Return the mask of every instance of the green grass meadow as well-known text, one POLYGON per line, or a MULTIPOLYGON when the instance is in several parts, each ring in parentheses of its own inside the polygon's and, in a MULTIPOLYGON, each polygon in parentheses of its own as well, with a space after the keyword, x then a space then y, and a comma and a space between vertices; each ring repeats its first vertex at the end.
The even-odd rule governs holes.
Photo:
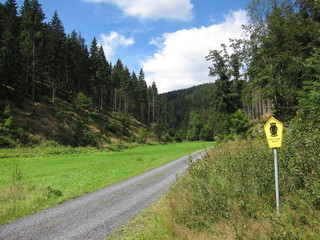
POLYGON ((212 146, 214 142, 185 142, 162 145, 149 145, 139 146, 119 151, 112 151, 104 149, 86 148, 70 148, 60 147, 52 148, 18 149, 13 150, 7 149, 2 149, 0 155, 0 225, 9 222, 84 194, 121 181, 162 165, 177 158, 191 153, 198 150, 212 146))

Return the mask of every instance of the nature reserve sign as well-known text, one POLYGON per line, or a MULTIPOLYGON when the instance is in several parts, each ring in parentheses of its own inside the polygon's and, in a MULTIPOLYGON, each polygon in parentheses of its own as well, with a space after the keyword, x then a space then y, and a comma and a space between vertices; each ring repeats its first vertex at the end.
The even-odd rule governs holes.
POLYGON ((276 197, 276 208, 278 213, 280 213, 280 193, 279 180, 278 159, 278 148, 282 147, 282 146, 283 124, 279 121, 273 117, 272 116, 264 126, 264 128, 267 139, 269 146, 269 148, 272 148, 274 153, 274 157, 275 177, 276 197))
POLYGON ((272 116, 264 126, 264 128, 267 139, 269 146, 269 148, 278 148, 282 147, 282 142, 283 128, 283 124, 279 121, 273 117, 272 116))

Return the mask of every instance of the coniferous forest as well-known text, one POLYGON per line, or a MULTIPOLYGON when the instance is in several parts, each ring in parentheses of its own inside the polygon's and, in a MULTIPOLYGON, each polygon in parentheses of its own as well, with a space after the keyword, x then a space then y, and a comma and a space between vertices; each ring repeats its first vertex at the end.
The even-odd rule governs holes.
POLYGON ((243 39, 233 39, 222 45, 220 49, 208 49, 208 55, 203 57, 212 64, 207 73, 212 77, 212 83, 158 95, 156 83, 147 86, 143 69, 138 74, 130 71, 120 59, 114 64, 107 61, 103 50, 95 37, 88 46, 80 33, 75 30, 67 34, 57 12, 47 22, 40 3, 36 0, 25 0, 20 9, 15 0, 7 0, 4 4, 0 4, 0 62, 1 146, 6 147, 24 143, 33 131, 26 126, 20 126, 12 116, 12 109, 24 109, 29 106, 29 117, 37 118, 40 114, 37 109, 39 103, 46 103, 59 121, 63 121, 67 127, 73 131, 73 139, 67 139, 59 133, 46 139, 56 141, 61 144, 82 145, 97 145, 108 133, 120 130, 112 123, 98 127, 100 141, 87 140, 97 137, 89 134, 90 130, 87 126, 90 122, 98 121, 98 114, 111 114, 121 115, 122 127, 128 127, 135 118, 142 124, 135 137, 129 136, 132 132, 128 131, 124 135, 132 141, 145 141, 146 135, 151 134, 159 141, 210 140, 217 136, 231 136, 245 134, 250 127, 249 121, 256 119, 272 111, 279 120, 287 122, 294 117, 299 106, 299 100, 304 100, 309 91, 319 91, 320 55, 320 2, 312 0, 254 0, 246 7, 250 23, 244 27, 243 39), (81 136, 77 136, 76 129, 86 130, 81 136))

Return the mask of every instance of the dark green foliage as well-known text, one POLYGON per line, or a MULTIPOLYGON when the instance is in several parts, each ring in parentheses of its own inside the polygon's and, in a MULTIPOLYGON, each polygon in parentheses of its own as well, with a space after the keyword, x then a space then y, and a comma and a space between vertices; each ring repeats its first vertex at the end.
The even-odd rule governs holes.
POLYGON ((52 93, 52 103, 56 102, 55 101, 56 93, 64 85, 61 81, 65 72, 65 44, 66 38, 63 25, 61 21, 58 16, 57 12, 55 12, 50 23, 49 22, 48 31, 49 38, 48 45, 48 51, 47 55, 48 61, 48 77, 50 78, 52 93))
POLYGON ((231 133, 238 135, 243 134, 243 135, 246 134, 246 133, 249 128, 249 123, 248 118, 245 114, 243 110, 239 109, 232 115, 231 116, 230 122, 231 124, 230 129, 231 127, 231 133))
POLYGON ((314 83, 312 86, 312 90, 304 96, 299 99, 299 109, 297 113, 297 117, 292 121, 290 128, 290 134, 287 135, 285 139, 286 146, 285 151, 286 156, 293 160, 289 161, 284 161, 284 166, 290 174, 290 177, 284 180, 289 183, 287 184, 289 189, 312 188, 308 190, 317 203, 319 202, 319 195, 314 195, 314 190, 319 187, 319 182, 318 180, 320 175, 319 166, 320 152, 319 154, 320 134, 319 102, 320 92, 320 88, 319 83, 314 83))
POLYGON ((63 194, 61 190, 52 188, 51 186, 48 186, 46 190, 47 190, 46 198, 49 199, 56 197, 60 197, 64 195, 63 194))
POLYGON ((1 88, 0 93, 0 97, 6 100, 14 100, 16 101, 21 100, 19 95, 17 92, 21 83, 20 79, 21 59, 21 54, 19 51, 19 19, 17 15, 17 6, 16 1, 12 0, 8 0, 2 7, 0 13, 0 47, 0 84, 1 88))
POLYGON ((149 136, 147 129, 145 128, 140 128, 139 131, 140 136, 138 138, 138 143, 146 143, 148 139, 148 134, 149 136))
POLYGON ((228 135, 230 132, 230 114, 218 112, 217 112, 211 116, 210 117, 209 121, 212 125, 213 130, 215 134, 221 136, 228 135))
MULTIPOLYGON (((152 123, 150 129, 152 133, 156 136, 158 142, 173 142, 174 139, 176 135, 176 130, 172 128, 168 128, 168 126, 169 125, 165 124, 152 123)), ((180 140, 178 136, 178 139, 181 143, 182 139, 182 135, 180 140)))
POLYGON ((241 74, 241 70, 243 67, 243 54, 239 50, 239 43, 236 42, 231 45, 235 53, 229 55, 225 45, 222 45, 222 50, 212 50, 206 58, 208 61, 212 61, 213 66, 210 69, 209 75, 216 78, 211 93, 211 101, 210 101, 213 111, 210 118, 210 122, 214 132, 218 135, 226 135, 230 133, 230 120, 237 110, 243 108, 242 94, 244 89, 245 83, 241 74))
POLYGON ((13 126, 13 118, 11 114, 10 107, 8 104, 3 111, 3 116, 0 123, 0 147, 4 147, 4 148, 8 147, 10 148, 15 146, 16 144, 15 140, 13 138, 14 131, 13 126))
POLYGON ((45 29, 43 21, 45 16, 42 10, 41 5, 37 0, 25 0, 23 5, 21 9, 20 38, 19 40, 22 58, 23 72, 21 78, 26 80, 24 86, 26 90, 20 92, 25 92, 27 96, 31 96, 31 102, 33 107, 36 100, 37 88, 37 82, 39 79, 40 72, 39 66, 44 69, 45 65, 40 63, 44 63, 44 55, 45 29))
POLYGON ((203 126, 202 120, 199 114, 194 113, 196 112, 191 112, 190 115, 190 119, 188 129, 188 140, 193 141, 199 140, 199 136, 202 128, 203 126))
POLYGON ((169 133, 167 132, 163 132, 160 138, 160 141, 164 143, 173 142, 173 140, 169 133))
POLYGON ((164 131, 165 130, 163 125, 155 123, 154 122, 151 126, 151 129, 153 133, 157 136, 157 137, 159 141, 164 131))
POLYGON ((15 126, 13 117, 11 113, 11 110, 10 105, 6 105, 6 106, 0 119, 1 120, 0 125, 0 147, 5 148, 11 148, 16 146, 19 144, 24 144, 28 143, 29 139, 25 132, 22 128, 15 126))
POLYGON ((211 93, 210 102, 212 109, 210 113, 209 122, 216 135, 242 134, 249 127, 239 118, 246 118, 244 115, 240 117, 237 111, 242 108, 244 114, 251 120, 258 119, 263 115, 273 110, 277 118, 283 121, 289 121, 295 114, 297 108, 299 96, 308 92, 304 87, 306 81, 310 83, 319 81, 319 32, 311 29, 319 29, 319 3, 312 1, 269 0, 265 1, 251 1, 248 7, 249 24, 243 28, 250 38, 246 39, 231 40, 230 47, 234 53, 229 53, 225 44, 221 44, 221 50, 211 50, 206 58, 212 62, 209 73, 215 80, 211 93))
POLYGON ((90 110, 93 106, 91 98, 87 97, 86 95, 81 92, 79 93, 78 93, 74 101, 73 102, 74 107, 77 112, 83 111, 82 112, 90 110))
POLYGON ((94 146, 92 147, 98 146, 97 139, 95 135, 91 132, 89 128, 84 122, 77 120, 72 125, 73 132, 72 133, 72 146, 75 147, 84 146, 82 147, 89 146, 94 146))
MULTIPOLYGON (((214 50, 210 52, 206 59, 212 61, 213 66, 210 69, 209 75, 217 78, 214 84, 212 93, 211 94, 212 99, 211 102, 213 109, 215 113, 225 113, 232 114, 238 109, 242 107, 241 96, 242 91, 244 82, 241 77, 240 71, 243 65, 241 53, 235 53, 230 55, 227 53, 226 46, 222 44, 222 51, 214 50)), ((235 51, 237 51, 238 45, 232 45, 235 51)))
POLYGON ((16 146, 16 142, 9 136, 5 136, 1 135, 0 138, 0 147, 3 148, 12 148, 16 146))
POLYGON ((213 85, 212 83, 208 83, 193 87, 188 89, 178 90, 166 93, 162 95, 165 106, 163 106, 166 116, 167 122, 170 126, 176 129, 181 129, 188 130, 191 110, 200 115, 204 123, 207 123, 209 116, 211 113, 211 92, 213 85))
POLYGON ((177 131, 176 132, 174 138, 175 141, 177 142, 181 142, 186 139, 186 137, 185 132, 181 129, 177 131))
POLYGON ((259 98, 270 99, 272 100, 277 117, 282 120, 288 120, 294 116, 295 112, 293 107, 298 104, 298 98, 304 81, 316 81, 310 68, 305 66, 309 64, 310 58, 319 47, 319 32, 311 29, 319 29, 318 15, 319 3, 314 1, 280 1, 271 0, 267 1, 252 1, 248 12, 252 22, 247 28, 252 40, 247 42, 247 49, 251 50, 248 60, 249 64, 248 73, 252 86, 254 86, 254 91, 260 91, 259 98))
POLYGON ((302 120, 306 121, 313 127, 319 127, 320 123, 320 82, 312 82, 310 83, 306 82, 305 85, 305 90, 307 93, 299 99, 299 104, 298 117, 302 120))
POLYGON ((214 139, 214 134, 212 128, 210 126, 206 125, 207 126, 204 126, 201 130, 199 137, 200 140, 209 141, 213 141, 214 139))

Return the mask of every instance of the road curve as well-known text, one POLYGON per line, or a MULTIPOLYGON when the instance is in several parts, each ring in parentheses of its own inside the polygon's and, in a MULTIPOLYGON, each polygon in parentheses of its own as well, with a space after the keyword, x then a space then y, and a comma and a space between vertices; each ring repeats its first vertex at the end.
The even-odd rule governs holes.
MULTIPOLYGON (((15 240, 22 239, 29 240, 46 239, 78 239, 103 239, 110 233, 128 222, 130 218, 149 206, 153 202, 160 199, 160 198, 175 180, 177 174, 181 174, 187 169, 187 161, 190 156, 185 156, 176 160, 132 178, 85 195, 51 208, 4 225, 0 226, 0 240, 15 240)), ((201 150, 190 155, 194 161, 200 158, 204 154, 205 150, 201 150)))

